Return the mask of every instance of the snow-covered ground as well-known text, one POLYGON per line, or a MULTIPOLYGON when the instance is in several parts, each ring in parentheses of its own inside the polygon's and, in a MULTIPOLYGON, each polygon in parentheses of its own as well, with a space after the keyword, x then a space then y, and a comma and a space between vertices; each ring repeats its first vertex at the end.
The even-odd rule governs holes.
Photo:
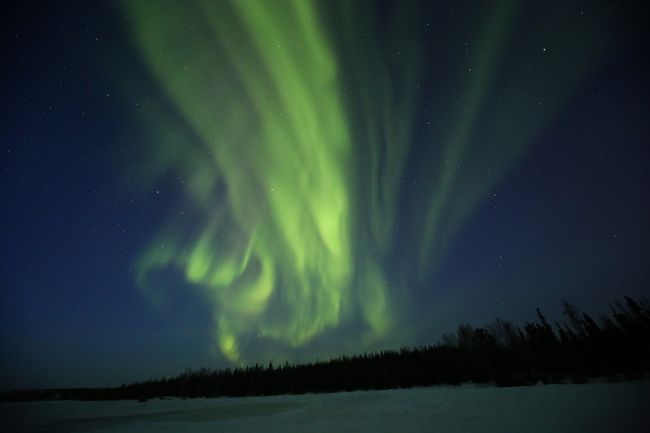
POLYGON ((44 402, 0 404, 0 429, 4 432, 168 432, 265 432, 373 432, 465 432, 514 432, 607 432, 650 433, 650 381, 610 384, 558 385, 507 388, 479 387, 448 388, 444 387, 290 396, 180 400, 153 400, 143 403, 131 401, 105 402, 44 402))

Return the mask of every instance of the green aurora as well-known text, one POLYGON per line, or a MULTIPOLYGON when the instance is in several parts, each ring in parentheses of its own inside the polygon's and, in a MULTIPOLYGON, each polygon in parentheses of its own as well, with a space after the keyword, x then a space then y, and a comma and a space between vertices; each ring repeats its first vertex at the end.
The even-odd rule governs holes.
POLYGON ((450 240, 517 163, 544 128, 563 107, 596 58, 596 46, 605 42, 604 32, 596 33, 593 20, 571 29, 571 37, 556 29, 567 28, 568 16, 541 17, 523 29, 518 26, 525 7, 514 2, 478 4, 470 16, 449 23, 445 40, 436 40, 424 2, 397 2, 387 11, 365 1, 240 1, 124 2, 132 38, 164 96, 150 101, 141 119, 152 135, 146 156, 150 185, 170 171, 183 181, 183 212, 172 214, 137 262, 139 284, 154 302, 162 296, 154 274, 169 270, 177 272, 209 303, 214 319, 214 337, 219 351, 234 364, 276 357, 291 359, 320 339, 333 338, 337 347, 319 355, 337 354, 349 347, 376 348, 405 343, 405 329, 418 292, 437 290, 433 282, 450 240), (445 94, 445 104, 435 101, 445 94))

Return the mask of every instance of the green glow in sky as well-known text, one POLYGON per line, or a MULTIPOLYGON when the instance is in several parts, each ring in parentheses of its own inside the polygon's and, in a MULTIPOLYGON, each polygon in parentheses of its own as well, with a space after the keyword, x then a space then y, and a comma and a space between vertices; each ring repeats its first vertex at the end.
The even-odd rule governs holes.
MULTIPOLYGON (((267 341, 290 352, 335 329, 360 322, 362 330, 351 337, 369 345, 390 340, 408 308, 412 283, 404 274, 426 282, 444 255, 445 244, 516 162, 546 121, 558 110, 574 77, 564 74, 551 83, 530 83, 525 69, 536 64, 535 78, 553 66, 545 60, 510 60, 512 81, 498 82, 497 73, 518 10, 507 1, 493 8, 479 27, 464 32, 475 39, 471 53, 434 59, 424 51, 429 42, 425 30, 406 32, 419 24, 416 9, 397 5, 390 27, 380 29, 366 12, 373 3, 331 2, 324 13, 325 1, 172 1, 161 5, 138 1, 124 2, 133 37, 150 72, 164 92, 166 109, 151 107, 147 122, 157 135, 147 162, 152 177, 173 171, 181 179, 188 206, 180 213, 172 215, 137 263, 140 282, 153 300, 158 296, 147 276, 163 269, 175 269, 205 297, 214 314, 214 336, 220 352, 235 364, 255 358, 255 341, 267 341), (425 122, 415 107, 422 102, 416 88, 437 78, 434 71, 439 61, 459 70, 452 82, 461 102, 430 116, 437 131, 420 132, 425 122), (402 261, 386 263, 395 253, 397 235, 409 232, 402 261), (519 98, 534 98, 541 108, 533 116, 519 108, 519 98), (412 154, 425 166, 412 175, 408 160, 412 154), (411 178, 409 199, 402 198, 405 177, 411 178), (540 94, 524 96, 528 84, 534 84, 540 94), (427 145, 411 149, 416 136, 427 145)), ((579 71, 583 59, 572 58, 579 71)), ((464 47, 460 33, 457 49, 464 47)))

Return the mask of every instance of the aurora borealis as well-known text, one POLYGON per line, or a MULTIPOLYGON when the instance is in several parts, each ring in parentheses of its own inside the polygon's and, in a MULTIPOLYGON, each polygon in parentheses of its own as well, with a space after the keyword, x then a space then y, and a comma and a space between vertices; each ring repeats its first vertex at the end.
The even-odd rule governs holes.
MULTIPOLYGON (((647 294, 648 275, 642 268, 648 257, 646 146, 648 128, 639 114, 647 108, 648 84, 639 84, 647 67, 633 8, 601 3, 535 5, 509 1, 461 4, 418 1, 195 1, 180 2, 126 1, 93 9, 76 4, 53 7, 50 14, 67 25, 49 24, 39 31, 26 11, 18 11, 10 37, 20 41, 31 34, 30 42, 15 47, 16 64, 6 72, 10 105, 3 142, 11 159, 7 165, 9 209, 3 255, 15 252, 2 270, 5 345, 29 360, 24 368, 5 358, 22 382, 59 383, 50 376, 33 375, 42 339, 55 342, 44 329, 55 329, 68 350, 89 354, 91 335, 110 341, 122 358, 110 377, 124 377, 164 358, 151 376, 206 362, 221 366, 318 359, 350 353, 429 343, 461 322, 503 316, 516 319, 521 310, 556 304, 559 298, 587 300, 599 308, 620 293, 647 294), (32 111, 44 128, 26 127, 32 111), (40 305, 39 325, 33 324, 33 305, 40 305), (28 47, 42 56, 25 62, 28 47)), ((56 365, 67 365, 66 356, 56 356, 56 365)), ((68 369, 61 366, 51 369, 53 376, 68 369)), ((90 365, 96 354, 80 356, 90 365)))
MULTIPOLYGON (((140 277, 146 287, 147 273, 173 266, 213 304, 216 340, 222 353, 232 361, 246 360, 246 353, 260 348, 246 346, 251 337, 272 339, 274 345, 298 347, 357 317, 364 324, 359 336, 365 343, 387 336, 399 322, 410 292, 429 279, 439 257, 445 254, 444 243, 518 157, 566 93, 567 69, 554 74, 552 84, 543 82, 553 70, 552 59, 540 60, 534 79, 514 66, 512 71, 534 81, 539 112, 517 116, 517 91, 510 82, 503 85, 503 107, 496 107, 485 139, 477 135, 476 121, 490 105, 484 101, 517 13, 515 4, 506 2, 487 12, 486 27, 475 32, 476 47, 464 57, 458 84, 464 99, 447 126, 436 126, 437 137, 426 134, 415 150, 411 145, 422 120, 414 118, 414 106, 422 96, 415 91, 432 79, 419 32, 406 33, 416 20, 414 5, 394 5, 388 43, 402 44, 405 52, 391 53, 374 42, 383 38, 367 12, 372 5, 328 5, 304 1, 265 2, 240 0, 232 3, 198 2, 164 6, 127 2, 133 33, 146 63, 188 131, 185 137, 156 124, 171 139, 162 146, 156 141, 151 152, 162 155, 155 171, 176 170, 185 182, 189 208, 181 217, 174 215, 140 261, 140 277), (416 201, 415 209, 399 214, 400 207, 412 205, 399 199, 410 153, 441 158, 420 169, 423 178, 407 186, 416 201), (407 225, 413 236, 399 247, 407 250, 408 261, 390 271, 414 276, 413 280, 399 280, 386 270, 386 262, 395 255, 397 228, 407 225), (479 145, 488 160, 473 161, 479 145), (506 133, 495 132, 514 121, 519 125, 506 133), (337 42, 326 28, 335 28, 343 34, 337 42), (183 223, 188 218, 198 222, 199 228, 183 223), (356 90, 346 94, 345 84, 356 90)), ((573 47, 562 47, 552 57, 571 62, 571 71, 579 73, 590 52, 568 59, 573 47)), ((575 31, 580 40, 596 34, 590 23, 575 31)))

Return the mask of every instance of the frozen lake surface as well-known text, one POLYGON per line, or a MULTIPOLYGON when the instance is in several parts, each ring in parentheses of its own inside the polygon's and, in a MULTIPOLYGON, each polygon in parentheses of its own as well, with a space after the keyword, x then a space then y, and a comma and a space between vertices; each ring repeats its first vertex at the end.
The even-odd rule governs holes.
POLYGON ((151 400, 143 403, 132 401, 102 402, 54 402, 0 403, 1 430, 5 432, 155 432, 159 433, 172 432, 284 432, 441 432, 445 433, 498 432, 606 432, 647 433, 650 429, 650 381, 609 384, 557 385, 505 388, 483 387, 443 387, 288 396, 178 400, 151 400))

